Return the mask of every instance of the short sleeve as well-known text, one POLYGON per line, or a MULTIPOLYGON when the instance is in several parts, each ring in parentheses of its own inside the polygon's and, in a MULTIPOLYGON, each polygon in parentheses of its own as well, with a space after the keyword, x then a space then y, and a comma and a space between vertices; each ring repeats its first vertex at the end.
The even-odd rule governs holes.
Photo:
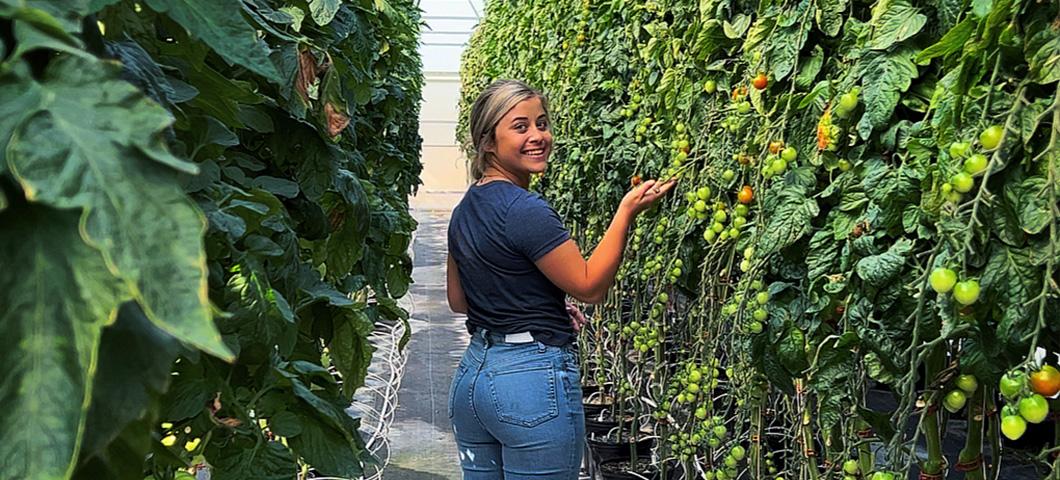
POLYGON ((532 261, 536 261, 570 238, 570 234, 553 208, 541 196, 529 195, 514 202, 507 213, 505 230, 508 242, 516 251, 525 255, 532 261))

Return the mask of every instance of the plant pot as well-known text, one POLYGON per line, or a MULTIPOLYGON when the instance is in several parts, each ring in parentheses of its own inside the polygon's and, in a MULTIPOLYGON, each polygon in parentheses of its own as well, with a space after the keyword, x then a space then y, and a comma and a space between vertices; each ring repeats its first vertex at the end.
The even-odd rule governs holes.
MULTIPOLYGON (((631 442, 625 441, 621 443, 614 442, 612 439, 602 438, 603 439, 588 438, 587 441, 594 463, 600 464, 602 463, 623 460, 628 461, 630 458, 630 450, 631 442)), ((644 438, 636 442, 636 450, 638 457, 642 456, 646 457, 649 456, 654 445, 654 439, 650 438, 644 438)))
POLYGON ((638 458, 636 473, 631 473, 628 459, 602 462, 597 466, 598 478, 605 480, 641 480, 645 479, 656 480, 660 480, 660 475, 658 470, 651 462, 651 458, 646 456, 638 458))

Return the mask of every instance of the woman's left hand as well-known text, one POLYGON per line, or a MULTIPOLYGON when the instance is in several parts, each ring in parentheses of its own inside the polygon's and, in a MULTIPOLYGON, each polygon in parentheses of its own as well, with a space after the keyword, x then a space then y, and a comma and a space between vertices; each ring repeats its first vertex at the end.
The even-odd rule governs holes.
POLYGON ((569 316, 575 332, 579 332, 584 324, 587 322, 587 319, 578 307, 569 301, 566 301, 566 310, 569 316))

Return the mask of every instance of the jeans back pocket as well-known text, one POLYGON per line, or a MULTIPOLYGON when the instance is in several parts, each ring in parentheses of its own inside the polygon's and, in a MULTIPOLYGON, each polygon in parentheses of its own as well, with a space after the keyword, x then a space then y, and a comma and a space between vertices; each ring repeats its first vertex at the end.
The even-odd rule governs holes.
POLYGON ((554 366, 550 363, 533 366, 522 366, 507 370, 493 371, 488 373, 490 392, 499 421, 514 425, 533 427, 558 416, 558 412, 554 366))

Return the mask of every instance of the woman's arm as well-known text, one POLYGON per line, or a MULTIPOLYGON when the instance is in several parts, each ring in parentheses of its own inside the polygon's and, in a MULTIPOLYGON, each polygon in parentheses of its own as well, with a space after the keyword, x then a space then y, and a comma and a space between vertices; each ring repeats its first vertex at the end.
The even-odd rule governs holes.
POLYGON ((625 196, 602 239, 587 261, 583 258, 577 244, 572 240, 568 240, 540 258, 535 265, 558 287, 573 297, 585 303, 601 303, 606 297, 607 292, 613 283, 620 264, 626 244, 628 229, 638 214, 649 207, 668 192, 675 185, 673 180, 657 186, 655 180, 649 180, 625 196))
POLYGON ((455 261, 451 255, 448 255, 446 276, 447 278, 447 298, 450 309, 456 313, 467 314, 467 302, 460 281, 458 273, 458 268, 455 261))

